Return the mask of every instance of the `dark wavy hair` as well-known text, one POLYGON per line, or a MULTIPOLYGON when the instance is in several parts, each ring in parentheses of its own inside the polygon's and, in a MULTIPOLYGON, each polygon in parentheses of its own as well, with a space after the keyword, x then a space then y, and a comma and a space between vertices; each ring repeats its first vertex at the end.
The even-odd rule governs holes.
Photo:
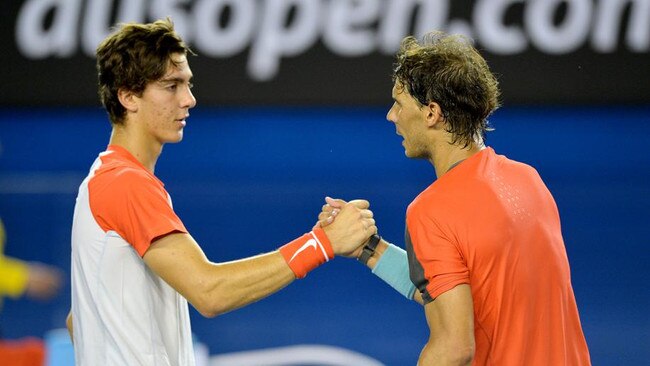
POLYGON ((123 124, 126 112, 118 98, 118 90, 125 89, 141 95, 148 83, 159 79, 163 77, 170 63, 175 64, 170 55, 175 53, 194 54, 185 44, 181 38, 175 33, 172 21, 168 18, 147 24, 120 24, 119 29, 103 40, 96 50, 98 79, 98 89, 100 100, 107 111, 112 124, 123 124))
POLYGON ((425 35, 420 43, 417 39, 411 36, 404 38, 397 54, 393 72, 393 82, 398 81, 422 106, 434 102, 439 104, 448 126, 447 131, 452 134, 452 144, 462 144, 464 148, 479 138, 484 140, 486 131, 492 130, 486 118, 499 107, 499 94, 498 82, 484 59, 465 37, 457 35, 447 35, 441 32, 432 32, 425 35))

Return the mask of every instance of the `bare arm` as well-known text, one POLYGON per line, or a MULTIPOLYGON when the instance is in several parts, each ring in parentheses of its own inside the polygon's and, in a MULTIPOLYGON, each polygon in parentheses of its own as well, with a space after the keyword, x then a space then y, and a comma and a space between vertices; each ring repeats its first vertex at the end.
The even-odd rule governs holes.
POLYGON ((425 313, 430 332, 430 338, 420 354, 418 366, 439 365, 471 365, 474 355, 475 346, 473 318, 473 302, 470 287, 466 284, 461 284, 437 297, 434 301, 425 305, 425 313))
POLYGON ((204 316, 211 317, 230 311, 263 298, 283 288, 296 278, 282 256, 278 251, 241 260, 223 263, 214 263, 209 261, 199 246, 190 235, 177 233, 168 235, 154 242, 143 258, 147 266, 181 294, 204 316))
MULTIPOLYGON (((278 291, 293 281, 296 276, 279 251, 225 263, 214 263, 209 261, 199 246, 189 234, 181 233, 173 233, 156 240, 145 254, 143 258, 147 266, 183 296, 204 316, 210 317, 230 311, 264 298, 278 291)), ((333 252, 338 255, 349 255, 365 242, 373 234, 377 231, 371 211, 351 204, 342 209, 335 222, 323 229, 331 244, 333 252)), ((368 202, 361 206, 368 207, 368 202)))

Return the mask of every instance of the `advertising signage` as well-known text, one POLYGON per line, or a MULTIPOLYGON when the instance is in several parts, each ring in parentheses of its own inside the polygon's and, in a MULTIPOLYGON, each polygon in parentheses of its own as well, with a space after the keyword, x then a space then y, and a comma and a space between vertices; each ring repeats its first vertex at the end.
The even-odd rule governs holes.
POLYGON ((189 59, 195 78, 197 100, 203 105, 242 104, 384 104, 390 102, 391 66, 401 39, 410 34, 418 36, 432 30, 464 34, 472 40, 498 76, 505 104, 621 104, 650 102, 650 0, 310 0, 16 0, 3 3, 1 33, 5 64, 0 69, 6 86, 0 89, 0 105, 97 105, 96 74, 93 57, 96 46, 109 33, 115 23, 149 21, 170 16, 177 30, 198 55, 189 59))

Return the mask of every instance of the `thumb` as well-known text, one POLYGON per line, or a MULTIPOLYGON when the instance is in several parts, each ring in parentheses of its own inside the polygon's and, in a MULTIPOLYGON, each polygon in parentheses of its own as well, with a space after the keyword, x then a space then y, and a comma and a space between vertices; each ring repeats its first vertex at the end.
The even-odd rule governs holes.
POLYGON ((370 205, 369 201, 361 199, 350 200, 349 204, 351 204, 355 206, 360 209, 367 209, 371 206, 370 205))
POLYGON ((334 199, 328 196, 324 198, 327 204, 334 208, 339 208, 339 209, 345 206, 346 202, 344 200, 338 199, 334 199))

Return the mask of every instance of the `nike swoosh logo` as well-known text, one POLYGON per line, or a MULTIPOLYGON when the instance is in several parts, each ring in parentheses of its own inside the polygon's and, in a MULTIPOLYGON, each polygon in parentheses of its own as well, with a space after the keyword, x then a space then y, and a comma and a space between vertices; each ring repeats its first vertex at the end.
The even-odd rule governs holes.
POLYGON ((309 247, 314 247, 312 248, 316 249, 317 244, 315 240, 314 239, 310 239, 302 245, 294 254, 289 261, 290 262, 300 253, 305 250, 309 247))

